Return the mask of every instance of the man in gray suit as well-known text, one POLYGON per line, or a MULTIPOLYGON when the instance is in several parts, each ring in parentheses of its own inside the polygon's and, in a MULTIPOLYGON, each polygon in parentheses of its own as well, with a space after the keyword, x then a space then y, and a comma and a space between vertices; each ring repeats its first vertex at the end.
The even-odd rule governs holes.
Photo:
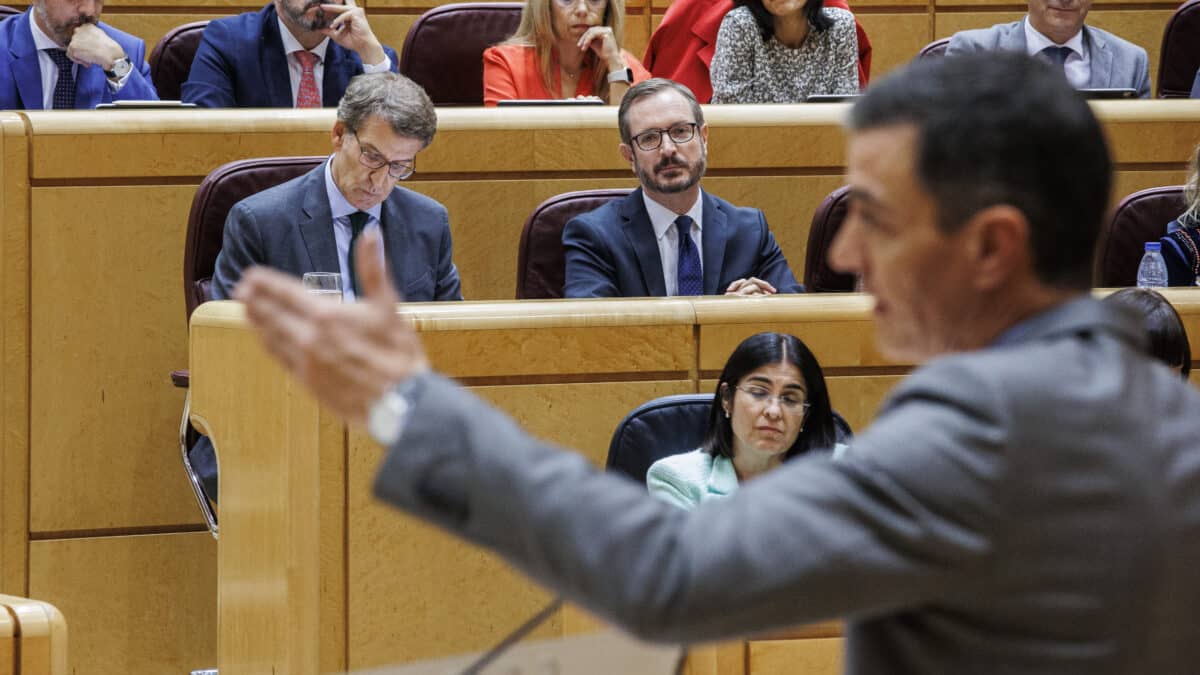
POLYGON ((1062 67, 1074 87, 1081 89, 1110 88, 1129 88, 1135 90, 1140 98, 1150 98, 1150 84, 1147 53, 1144 49, 1105 31, 1084 24, 1093 0, 1028 0, 1028 12, 1024 20, 983 29, 962 31, 954 35, 946 50, 946 56, 982 51, 1002 50, 1019 52, 1043 58, 1062 67))
POLYGON ((430 99, 419 85, 393 72, 354 77, 340 102, 332 135, 334 151, 329 160, 307 174, 243 200, 234 206, 226 221, 222 249, 217 259, 212 286, 214 298, 227 299, 247 266, 264 265, 298 275, 308 272, 340 272, 344 296, 347 301, 355 299, 356 285, 351 263, 352 247, 362 233, 378 229, 383 233, 384 249, 394 282, 409 301, 462 300, 458 274, 452 259, 452 246, 447 210, 435 200, 396 185, 414 172, 416 154, 429 145, 436 131, 436 114, 430 99))
MULTIPOLYGON (((835 268, 859 274, 872 296, 880 347, 892 357, 925 363, 892 392, 875 421, 839 459, 803 456, 747 484, 733 496, 687 512, 650 498, 641 485, 595 471, 583 457, 544 446, 477 398, 430 372, 418 337, 394 311, 397 298, 378 267, 364 270, 370 302, 326 311, 289 281, 267 270, 252 270, 237 292, 268 348, 333 408, 389 446, 375 489, 384 500, 503 555, 527 574, 644 638, 685 642, 732 637, 829 617, 848 618, 847 669, 850 673, 1129 675, 1193 673, 1200 658, 1200 394, 1145 354, 1141 319, 1089 296, 1093 253, 1108 202, 1112 168, 1099 123, 1057 68, 1016 53, 920 61, 872 86, 851 110, 847 177, 851 191, 850 211, 829 255, 835 268), (373 364, 373 377, 361 379, 363 362, 373 364)), ((379 240, 369 239, 360 259, 371 262, 379 240)))

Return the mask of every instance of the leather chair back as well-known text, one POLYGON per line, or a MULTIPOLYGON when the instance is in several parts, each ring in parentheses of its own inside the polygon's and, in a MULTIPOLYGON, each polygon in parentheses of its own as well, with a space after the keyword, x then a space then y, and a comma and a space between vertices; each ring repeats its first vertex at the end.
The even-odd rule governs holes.
POLYGON ((567 222, 577 216, 597 208, 612 200, 628 196, 633 189, 623 188, 619 189, 599 189, 565 193, 552 197, 536 207, 525 223, 519 243, 516 290, 516 299, 546 299, 563 297, 565 278, 565 257, 562 242, 562 232, 567 222))
MULTIPOLYGON (((664 396, 654 399, 635 408, 618 425, 611 440, 606 463, 606 470, 623 474, 644 485, 649 466, 661 458, 693 450, 700 446, 708 424, 708 416, 713 400, 713 393, 664 396)), ((847 422, 835 410, 833 414, 838 443, 848 443, 853 434, 847 422)))
POLYGON ((931 42, 919 51, 916 58, 921 59, 933 57, 943 57, 945 53, 951 38, 943 38, 931 42))
POLYGON ((449 4, 436 7, 421 15, 407 33, 400 57, 399 72, 421 85, 436 106, 483 106, 483 75, 482 54, 485 49, 510 37, 518 27, 523 3, 505 2, 473 2, 449 4))
POLYGON ((18 15, 22 13, 22 11, 11 7, 5 6, 0 5, 0 20, 8 17, 9 16, 18 15))
POLYGON ((211 283, 217 256, 221 249, 226 218, 232 207, 242 199, 306 173, 325 160, 324 156, 247 159, 225 164, 212 171, 202 182, 195 195, 189 214, 185 247, 184 270, 184 290, 188 320, 196 307, 211 298, 211 283))
POLYGON ((1137 270, 1144 252, 1144 244, 1165 237, 1167 224, 1184 212, 1186 206, 1183 194, 1183 186, 1165 186, 1142 190, 1125 197, 1117 207, 1111 219, 1101 234, 1097 257, 1095 285, 1099 287, 1124 287, 1136 285, 1137 270))
POLYGON ((183 24, 172 29, 159 40, 150 54, 149 63, 152 80, 160 99, 167 100, 179 100, 181 96, 181 86, 188 78, 193 60, 202 38, 203 32, 209 22, 205 20, 183 24))
POLYGON ((847 212, 848 187, 841 187, 830 194, 822 201, 814 213, 807 244, 804 278, 805 287, 808 292, 850 292, 854 290, 856 281, 854 275, 835 272, 828 264, 828 253, 833 241, 841 227, 847 212))
POLYGON ((1177 8, 1165 27, 1161 47, 1157 83, 1157 98, 1189 98, 1197 71, 1200 67, 1200 0, 1188 0, 1177 8))

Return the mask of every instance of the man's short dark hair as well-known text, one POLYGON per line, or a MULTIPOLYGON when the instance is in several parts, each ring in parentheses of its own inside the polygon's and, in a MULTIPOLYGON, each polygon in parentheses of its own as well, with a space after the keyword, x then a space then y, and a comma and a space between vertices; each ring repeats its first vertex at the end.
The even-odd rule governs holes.
POLYGON ((894 125, 914 125, 918 134, 917 178, 936 202, 940 228, 953 233, 977 212, 991 205, 1006 204, 1019 209, 1030 223, 1034 271, 1048 286, 1091 288, 1094 251, 1107 210, 1111 183, 1111 162, 1102 130, 1085 99, 1073 89, 1060 69, 1021 54, 992 52, 919 61, 871 86, 851 111, 849 126, 854 132, 894 125))
POLYGON ((697 100, 691 90, 684 85, 665 78, 652 78, 633 85, 624 95, 618 109, 618 123, 620 136, 623 143, 627 145, 632 144, 632 134, 628 122, 628 109, 637 101, 657 94, 667 90, 674 90, 687 100, 691 108, 695 123, 700 127, 704 125, 703 113, 697 100))

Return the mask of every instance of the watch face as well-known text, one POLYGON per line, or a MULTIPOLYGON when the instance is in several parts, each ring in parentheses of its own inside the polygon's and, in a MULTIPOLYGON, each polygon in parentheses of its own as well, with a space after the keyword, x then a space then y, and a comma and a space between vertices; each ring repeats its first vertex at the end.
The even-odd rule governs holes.
POLYGON ((128 58, 123 58, 114 62, 112 72, 118 79, 122 78, 132 70, 132 64, 128 58))

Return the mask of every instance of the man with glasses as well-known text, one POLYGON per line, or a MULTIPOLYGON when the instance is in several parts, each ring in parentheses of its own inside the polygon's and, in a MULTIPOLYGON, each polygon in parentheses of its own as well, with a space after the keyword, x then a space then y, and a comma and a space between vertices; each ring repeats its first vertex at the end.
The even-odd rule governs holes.
POLYGON ((364 231, 382 230, 385 256, 395 284, 411 301, 462 300, 458 274, 452 259, 451 237, 446 208, 432 199, 396 185, 414 172, 416 154, 430 143, 436 131, 436 114, 427 94, 413 81, 391 72, 355 77, 340 102, 332 135, 334 151, 329 160, 305 175, 245 199, 234 206, 227 218, 222 249, 217 259, 213 282, 214 298, 228 298, 244 269, 251 265, 267 265, 299 276, 307 272, 340 272, 344 299, 351 302, 359 291, 352 270, 352 247, 364 231))
POLYGON ((701 190, 700 181, 705 171, 708 129, 695 97, 685 86, 657 77, 632 86, 623 99, 617 112, 622 152, 642 186, 625 199, 617 200, 571 220, 564 229, 565 297, 624 297, 727 294, 756 295, 802 291, 759 209, 737 207, 701 190))

